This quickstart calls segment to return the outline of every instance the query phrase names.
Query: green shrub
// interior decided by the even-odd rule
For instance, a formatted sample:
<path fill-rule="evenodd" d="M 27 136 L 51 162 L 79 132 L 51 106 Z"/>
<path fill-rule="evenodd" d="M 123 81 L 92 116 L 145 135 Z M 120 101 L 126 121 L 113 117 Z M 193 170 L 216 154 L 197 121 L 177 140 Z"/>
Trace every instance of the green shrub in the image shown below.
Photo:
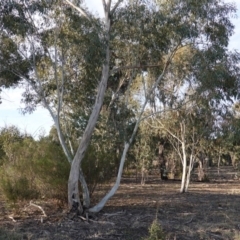
<path fill-rule="evenodd" d="M 37 179 L 36 179 L 38 187 L 43 196 L 50 198 L 55 198 L 61 201 L 67 201 L 67 185 L 69 174 L 70 169 L 70 165 L 63 154 L 61 157 L 57 151 L 56 147 L 52 146 L 51 150 L 53 154 L 49 152 L 41 156 L 36 157 L 35 161 L 34 170 L 35 174 L 36 172 Z M 50 156 L 55 154 L 55 156 Z"/>
<path fill-rule="evenodd" d="M 115 158 L 113 151 L 109 150 L 104 151 L 103 149 L 97 150 L 95 146 L 91 145 L 88 149 L 82 164 L 82 168 L 86 178 L 86 180 L 88 184 L 90 193 L 93 194 L 93 193 L 95 189 L 98 184 L 102 184 L 107 182 L 112 178 L 115 173 L 116 166 L 115 161 L 116 156 Z"/>
<path fill-rule="evenodd" d="M 9 129 L 10 133 L 8 135 L 8 130 L 3 131 L 4 135 L 2 135 L 0 130 L 0 143 L 3 153 L 0 157 L 1 162 L 0 173 L 0 188 L 5 198 L 13 202 L 20 200 L 27 200 L 39 197 L 58 198 L 61 202 L 67 200 L 67 185 L 70 167 L 70 165 L 66 159 L 61 147 L 58 143 L 52 141 L 47 138 L 43 138 L 36 142 L 32 137 L 26 136 L 18 137 L 18 134 L 11 134 L 12 129 Z"/>
<path fill-rule="evenodd" d="M 8 179 L 3 179 L 1 183 L 3 193 L 7 199 L 15 203 L 16 202 L 19 200 L 28 200 L 36 198 L 39 196 L 39 192 L 32 186 L 30 185 L 29 180 L 25 177 L 23 176 L 18 179 L 10 179 L 10 177 L 6 178 Z"/>
<path fill-rule="evenodd" d="M 160 223 L 155 219 L 152 223 L 149 229 L 149 236 L 144 240 L 165 240 L 166 238 L 165 234 L 162 229 Z"/>

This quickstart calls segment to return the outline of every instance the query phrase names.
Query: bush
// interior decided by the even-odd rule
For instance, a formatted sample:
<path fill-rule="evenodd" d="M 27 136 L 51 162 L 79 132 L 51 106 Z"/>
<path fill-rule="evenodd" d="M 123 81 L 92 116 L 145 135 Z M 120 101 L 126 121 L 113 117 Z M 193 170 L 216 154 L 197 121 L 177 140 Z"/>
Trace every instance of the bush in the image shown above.
<path fill-rule="evenodd" d="M 166 237 L 163 231 L 159 222 L 155 219 L 151 225 L 149 229 L 149 237 L 148 237 L 144 240 L 165 240 L 166 238 Z"/>
<path fill-rule="evenodd" d="M 90 145 L 88 149 L 85 156 L 82 164 L 82 168 L 88 183 L 90 194 L 92 195 L 95 189 L 98 184 L 102 184 L 107 182 L 112 178 L 115 173 L 115 169 L 116 169 L 114 152 L 109 150 L 110 151 L 98 150 L 94 145 Z"/>
<path fill-rule="evenodd" d="M 69 173 L 70 165 L 67 161 L 61 147 L 58 143 L 50 141 L 48 138 L 43 138 L 38 141 L 36 141 L 32 138 L 28 136 L 23 136 L 19 137 L 18 134 L 10 134 L 13 129 L 9 129 L 10 133 L 6 130 L 2 132 L 5 134 L 0 135 L 0 147 L 4 153 L 0 157 L 1 162 L 0 173 L 0 187 L 5 198 L 15 203 L 17 200 L 27 200 L 40 197 L 56 198 L 62 201 L 67 201 L 67 184 Z"/>
<path fill-rule="evenodd" d="M 42 196 L 49 198 L 56 198 L 62 202 L 67 201 L 67 186 L 70 169 L 70 165 L 66 159 L 64 154 L 61 148 L 58 144 L 45 139 L 42 139 L 38 144 L 38 152 L 35 154 L 34 159 L 33 171 L 35 172 L 36 176 L 36 180 L 37 184 Z"/>
<path fill-rule="evenodd" d="M 11 180 L 10 177 L 4 180 L 3 178 L 1 185 L 2 185 L 2 187 L 3 193 L 7 199 L 15 203 L 16 202 L 19 200 L 28 200 L 33 199 L 39 197 L 39 192 L 32 186 L 30 186 L 29 180 L 25 177 L 20 177 L 19 179 L 15 179 Z"/>

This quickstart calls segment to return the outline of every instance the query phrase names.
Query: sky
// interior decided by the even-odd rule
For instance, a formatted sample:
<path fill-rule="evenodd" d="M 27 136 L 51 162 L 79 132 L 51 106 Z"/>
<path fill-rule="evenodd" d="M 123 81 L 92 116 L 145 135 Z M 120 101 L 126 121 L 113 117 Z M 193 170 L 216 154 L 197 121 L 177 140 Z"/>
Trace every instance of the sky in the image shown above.
<path fill-rule="evenodd" d="M 22 132 L 25 132 L 30 134 L 37 139 L 39 135 L 47 135 L 53 125 L 53 122 L 47 110 L 41 107 L 38 108 L 34 113 L 30 114 L 22 115 L 20 109 L 24 106 L 21 102 L 21 95 L 24 89 L 16 89 L 4 90 L 4 88 L 1 94 L 2 98 L 2 104 L 0 104 L 0 128 L 13 125 L 17 126 Z M 229 50 L 233 50 L 236 49 L 240 51 L 240 0 L 225 0 L 225 2 L 235 2 L 238 9 L 237 13 L 238 17 L 236 16 L 231 20 L 235 26 L 235 30 L 234 35 L 230 38 Z M 89 10 L 101 16 L 103 15 L 102 4 L 102 0 L 87 0 L 87 6 Z"/>

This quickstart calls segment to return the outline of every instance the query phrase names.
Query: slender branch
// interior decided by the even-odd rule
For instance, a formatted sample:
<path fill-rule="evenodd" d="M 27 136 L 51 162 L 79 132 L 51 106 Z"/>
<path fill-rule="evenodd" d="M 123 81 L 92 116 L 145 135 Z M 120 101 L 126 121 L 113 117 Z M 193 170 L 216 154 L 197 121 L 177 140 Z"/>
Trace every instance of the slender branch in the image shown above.
<path fill-rule="evenodd" d="M 144 95 L 145 99 L 147 95 L 146 89 L 146 85 L 145 80 L 143 73 L 142 74 L 142 82 L 144 91 Z"/>
<path fill-rule="evenodd" d="M 57 40 L 57 29 L 54 30 L 56 30 L 54 36 L 54 62 L 55 60 L 54 69 L 54 76 L 57 88 L 57 97 L 58 101 L 57 108 L 57 120 L 59 125 L 59 117 L 61 109 L 60 110 L 61 103 L 60 94 L 60 90 L 58 78 L 57 69 L 57 56 L 58 56 L 57 52 L 57 48 L 56 44 Z"/>
<path fill-rule="evenodd" d="M 61 92 L 60 97 L 60 104 L 59 108 L 62 109 L 63 103 L 64 88 L 65 78 L 65 74 L 64 70 L 65 64 L 65 60 L 63 50 L 62 48 L 62 58 L 61 60 L 62 64 L 61 69 L 62 67 L 61 71 L 62 69 L 62 78 L 61 85 L 60 94 Z"/>
<path fill-rule="evenodd" d="M 174 134 L 168 129 L 165 127 L 164 126 L 162 122 L 157 119 L 155 120 L 161 125 L 163 129 L 169 133 L 172 137 L 176 139 L 181 143 L 183 142 Z"/>
<path fill-rule="evenodd" d="M 29 205 L 40 209 L 42 212 L 44 217 L 48 217 L 47 216 L 45 212 L 42 207 L 36 204 L 32 203 L 32 202 L 31 200 Z"/>
<path fill-rule="evenodd" d="M 112 98 L 108 106 L 108 108 L 111 106 L 117 97 L 117 95 L 120 90 L 120 89 L 124 83 L 127 78 L 126 79 L 127 75 L 125 75 L 125 76 L 120 82 L 116 91 L 112 94 Z"/>
<path fill-rule="evenodd" d="M 90 21 L 91 21 L 91 19 L 87 12 L 82 8 L 80 7 L 78 7 L 70 1 L 69 0 L 65 0 L 66 4 L 67 3 L 79 12 Z"/>
<path fill-rule="evenodd" d="M 111 0 L 107 0 L 106 6 L 106 10 L 108 14 L 110 14 L 111 2 Z"/>
<path fill-rule="evenodd" d="M 102 0 L 102 3 L 104 11 L 105 13 L 107 11 L 107 7 L 106 2 L 105 0 Z"/>
<path fill-rule="evenodd" d="M 152 65 L 134 65 L 126 66 L 115 68 L 110 71 L 110 75 L 119 71 L 129 69 L 140 69 L 149 68 L 153 68 L 163 66 L 158 64 L 154 64 Z"/>
<path fill-rule="evenodd" d="M 110 12 L 111 15 L 114 14 L 114 13 L 119 5 L 120 5 L 121 2 L 123 2 L 123 0 L 118 0 L 118 1 L 114 6 Z"/>
<path fill-rule="evenodd" d="M 148 116 L 142 117 L 141 121 L 142 121 L 151 117 L 155 115 L 161 114 L 162 112 L 175 111 L 181 109 L 182 107 L 183 106 L 190 102 L 192 101 L 190 100 L 189 100 L 185 102 L 184 105 L 181 105 L 175 108 L 169 108 L 168 110 L 164 110 L 153 112 L 152 113 L 147 115 Z M 195 106 L 194 104 L 193 107 Z"/>
<path fill-rule="evenodd" d="M 163 78 L 166 72 L 170 62 L 175 53 L 175 49 L 170 55 L 168 58 L 168 61 L 166 61 L 165 65 L 161 73 L 156 80 L 155 84 L 149 90 L 146 98 L 145 99 L 138 117 L 136 122 L 132 133 L 131 136 L 128 141 L 124 143 L 124 149 L 121 157 L 120 164 L 116 181 L 113 187 L 112 188 L 99 203 L 92 208 L 89 209 L 90 212 L 97 212 L 101 210 L 109 199 L 114 195 L 118 188 L 120 183 L 124 165 L 126 159 L 126 155 L 130 146 L 133 141 L 136 134 L 141 121 L 142 116 L 144 112 L 146 106 L 149 100 L 149 97 L 160 82 Z"/>

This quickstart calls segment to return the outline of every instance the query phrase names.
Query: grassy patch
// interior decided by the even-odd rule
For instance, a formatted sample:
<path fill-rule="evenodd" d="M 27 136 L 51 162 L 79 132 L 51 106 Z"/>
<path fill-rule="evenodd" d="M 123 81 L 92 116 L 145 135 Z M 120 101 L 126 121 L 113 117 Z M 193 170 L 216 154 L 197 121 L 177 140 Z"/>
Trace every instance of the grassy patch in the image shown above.
<path fill-rule="evenodd" d="M 19 234 L 6 230 L 2 228 L 0 228 L 0 240 L 21 240 L 22 238 Z"/>

